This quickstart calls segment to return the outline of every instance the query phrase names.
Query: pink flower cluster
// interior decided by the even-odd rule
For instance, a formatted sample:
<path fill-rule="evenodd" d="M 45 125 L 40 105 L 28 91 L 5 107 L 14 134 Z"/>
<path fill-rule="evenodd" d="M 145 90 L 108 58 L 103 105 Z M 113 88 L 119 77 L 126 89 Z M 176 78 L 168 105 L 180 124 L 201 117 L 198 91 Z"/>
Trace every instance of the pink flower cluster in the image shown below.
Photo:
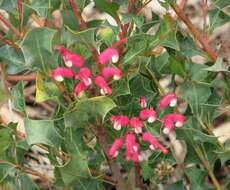
<path fill-rule="evenodd" d="M 81 97 L 84 91 L 88 89 L 92 84 L 94 82 L 95 85 L 99 88 L 101 96 L 102 95 L 111 95 L 113 90 L 109 87 L 108 83 L 108 79 L 112 78 L 114 80 L 120 80 L 122 76 L 122 71 L 118 68 L 114 66 L 110 66 L 106 67 L 103 66 L 101 72 L 97 76 L 93 76 L 91 70 L 87 67 L 85 66 L 84 59 L 79 55 L 63 47 L 56 48 L 62 55 L 66 67 L 59 67 L 54 70 L 53 69 L 52 76 L 56 81 L 61 82 L 66 78 L 68 79 L 73 78 L 79 81 L 76 85 L 74 91 L 77 97 Z M 97 59 L 99 64 L 103 65 L 107 65 L 110 61 L 113 63 L 117 63 L 119 60 L 119 54 L 117 49 L 113 48 L 106 48 L 102 53 L 98 55 Z M 79 71 L 76 73 L 74 68 L 78 68 Z"/>
<path fill-rule="evenodd" d="M 109 150 L 108 154 L 110 158 L 115 158 L 118 154 L 119 151 L 125 143 L 126 151 L 126 160 L 128 161 L 132 158 L 135 164 L 139 162 L 138 153 L 140 149 L 140 145 L 138 143 L 136 138 L 139 133 L 141 136 L 141 140 L 145 142 L 149 143 L 149 149 L 154 150 L 158 149 L 167 155 L 168 150 L 158 142 L 158 140 L 149 132 L 145 132 L 145 122 L 152 123 L 157 120 L 157 113 L 152 107 L 148 108 L 147 98 L 141 97 L 139 101 L 140 106 L 142 109 L 140 112 L 138 117 L 132 117 L 130 120 L 127 116 L 121 115 L 111 117 L 110 120 L 115 130 L 120 130 L 124 127 L 127 127 L 127 132 L 124 138 L 117 138 Z M 159 120 L 163 123 L 162 124 L 163 133 L 168 134 L 172 132 L 175 127 L 182 127 L 186 120 L 185 116 L 179 113 L 173 113 L 171 114 L 167 114 Z M 160 100 L 159 103 L 158 108 L 161 109 L 167 108 L 169 106 L 174 107 L 177 103 L 177 97 L 175 93 L 169 93 Z"/>

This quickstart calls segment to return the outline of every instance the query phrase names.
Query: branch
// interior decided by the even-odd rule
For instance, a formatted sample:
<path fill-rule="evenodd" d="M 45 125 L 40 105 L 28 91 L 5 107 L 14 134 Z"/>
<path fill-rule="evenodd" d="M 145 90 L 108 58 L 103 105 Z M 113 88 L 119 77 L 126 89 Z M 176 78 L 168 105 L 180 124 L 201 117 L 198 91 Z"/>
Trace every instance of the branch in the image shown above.
<path fill-rule="evenodd" d="M 7 81 L 31 81 L 36 80 L 36 74 L 34 73 L 26 75 L 7 75 L 6 78 Z"/>
<path fill-rule="evenodd" d="M 138 9 L 136 14 L 137 16 L 141 14 L 142 10 L 153 0 L 149 0 L 147 1 Z"/>
<path fill-rule="evenodd" d="M 209 43 L 203 36 L 199 31 L 193 24 L 190 20 L 190 19 L 186 17 L 184 13 L 177 5 L 178 4 L 171 4 L 172 9 L 173 8 L 179 19 L 183 21 L 194 36 L 200 43 L 202 46 L 204 51 L 206 51 L 210 58 L 215 62 L 218 56 L 214 49 L 209 45 Z"/>
<path fill-rule="evenodd" d="M 18 7 L 18 12 L 20 25 L 22 26 L 23 20 L 23 15 L 22 10 L 23 12 L 23 0 L 19 0 L 17 1 Z"/>
<path fill-rule="evenodd" d="M 0 20 L 13 32 L 20 38 L 22 38 L 22 34 L 7 20 L 2 14 L 1 12 L 0 15 Z"/>
<path fill-rule="evenodd" d="M 53 180 L 53 179 L 37 171 L 32 169 L 32 168 L 25 167 L 21 165 L 17 164 L 14 164 L 10 162 L 4 160 L 0 160 L 0 164 L 8 164 L 19 170 L 26 172 L 26 173 L 31 175 L 36 176 L 42 179 L 42 181 L 49 182 Z"/>
<path fill-rule="evenodd" d="M 80 30 L 83 30 L 87 28 L 87 26 L 81 15 L 81 14 L 78 9 L 77 5 L 75 4 L 74 0 L 69 0 L 69 3 L 75 15 L 77 21 L 78 21 L 80 28 Z"/>
<path fill-rule="evenodd" d="M 4 38 L 4 37 L 1 33 L 0 35 L 0 40 L 5 44 L 9 45 L 18 51 L 20 51 L 20 49 L 16 44 L 9 40 Z"/>
<path fill-rule="evenodd" d="M 128 187 L 126 187 L 122 174 L 119 167 L 114 160 L 109 159 L 107 156 L 107 154 L 109 150 L 109 145 L 107 140 L 106 135 L 105 129 L 103 125 L 100 124 L 96 126 L 91 127 L 94 133 L 97 137 L 99 141 L 100 145 L 101 146 L 106 157 L 110 168 L 112 172 L 112 174 L 116 182 L 116 189 L 119 190 L 130 190 L 130 188 Z"/>

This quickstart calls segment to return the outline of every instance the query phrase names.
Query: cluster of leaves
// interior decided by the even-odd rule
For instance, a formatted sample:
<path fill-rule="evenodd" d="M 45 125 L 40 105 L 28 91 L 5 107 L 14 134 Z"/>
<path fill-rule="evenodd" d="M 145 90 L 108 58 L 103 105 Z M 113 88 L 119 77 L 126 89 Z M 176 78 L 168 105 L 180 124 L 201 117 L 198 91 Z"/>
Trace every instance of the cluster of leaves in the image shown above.
<path fill-rule="evenodd" d="M 115 20 L 121 18 L 119 25 L 115 26 L 104 20 L 93 20 L 86 23 L 87 28 L 82 31 L 67 0 L 41 0 L 23 1 L 22 20 L 19 16 L 17 1 L 0 0 L 0 8 L 6 11 L 10 16 L 10 22 L 25 35 L 20 39 L 16 37 L 12 31 L 4 34 L 4 38 L 12 42 L 18 48 L 3 43 L 0 48 L 0 60 L 2 71 L 2 76 L 15 75 L 22 75 L 29 72 L 36 72 L 36 102 L 53 101 L 56 105 L 55 112 L 49 120 L 34 120 L 28 117 L 23 89 L 25 84 L 20 80 L 13 88 L 10 93 L 7 89 L 5 80 L 1 80 L 0 93 L 0 104 L 5 103 L 10 99 L 13 103 L 15 109 L 23 114 L 26 134 L 26 138 L 19 138 L 16 128 L 16 124 L 0 125 L 0 183 L 11 189 L 42 189 L 39 185 L 34 182 L 28 174 L 26 155 L 33 145 L 42 145 L 47 151 L 46 156 L 54 167 L 54 179 L 51 186 L 58 188 L 82 189 L 93 190 L 106 188 L 103 176 L 99 170 L 107 163 L 105 152 L 103 153 L 100 142 L 96 138 L 94 129 L 100 124 L 105 126 L 108 143 L 112 145 L 113 139 L 120 136 L 119 132 L 115 133 L 109 121 L 109 117 L 120 113 L 130 116 L 138 115 L 138 101 L 141 96 L 146 96 L 151 106 L 155 107 L 163 92 L 158 81 L 166 76 L 170 76 L 171 82 L 170 91 L 175 91 L 182 101 L 187 103 L 183 110 L 188 120 L 184 127 L 176 130 L 177 139 L 186 144 L 186 154 L 184 159 L 179 161 L 175 155 L 170 143 L 171 153 L 166 156 L 156 151 L 152 153 L 148 160 L 140 163 L 141 171 L 141 178 L 153 189 L 158 184 L 166 184 L 166 189 L 183 189 L 186 179 L 191 189 L 212 189 L 211 185 L 206 183 L 205 177 L 212 173 L 216 163 L 220 161 L 222 166 L 229 160 L 230 150 L 229 143 L 221 144 L 213 134 L 213 125 L 216 120 L 227 116 L 218 108 L 223 107 L 229 110 L 230 94 L 230 78 L 228 68 L 221 57 L 216 60 L 210 60 L 205 52 L 196 47 L 196 42 L 190 35 L 181 32 L 178 22 L 167 13 L 162 18 L 153 13 L 152 21 L 147 21 L 143 14 L 138 16 L 134 13 L 145 3 L 140 1 L 121 1 L 117 0 L 110 3 L 105 0 L 94 0 L 97 9 L 110 15 Z M 49 76 L 49 72 L 58 66 L 64 66 L 63 60 L 54 47 L 61 44 L 84 57 L 87 65 L 92 67 L 95 62 L 91 49 L 94 48 L 99 51 L 111 46 L 121 34 L 120 25 L 129 27 L 125 35 L 127 42 L 122 49 L 120 64 L 125 75 L 120 81 L 112 84 L 113 94 L 107 97 L 103 96 L 80 99 L 73 97 L 73 80 L 63 81 L 66 88 L 65 94 L 71 97 L 72 102 L 66 102 L 63 93 Z M 209 12 L 210 26 L 207 33 L 211 34 L 215 28 L 229 21 L 229 16 L 224 12 L 224 8 L 229 4 L 224 0 L 213 1 L 214 8 Z M 173 182 L 170 177 L 171 173 L 166 172 L 163 176 L 153 171 L 161 161 L 177 169 L 183 170 L 184 180 Z M 28 26 L 28 21 L 32 14 L 45 20 L 46 27 L 33 28 Z M 52 22 L 52 11 L 60 9 L 63 19 L 63 28 L 56 28 Z M 120 163 L 124 172 L 130 176 L 133 171 L 133 163 L 126 161 L 119 155 L 116 160 Z M 86 0 L 75 0 L 78 10 L 81 11 L 91 2 Z M 159 122 L 148 128 L 153 135 L 161 135 Z M 197 55 L 204 57 L 209 61 L 203 64 L 194 64 L 192 57 Z M 119 8 L 129 9 L 129 2 L 134 2 L 131 13 L 118 13 Z M 153 27 L 159 27 L 154 36 L 147 33 Z M 157 47 L 164 47 L 164 51 L 159 54 L 152 50 Z M 168 9 L 173 1 L 167 1 L 161 5 Z M 163 116 L 172 110 L 167 110 L 161 113 Z M 225 179 L 226 187 L 229 183 L 229 177 Z M 128 178 L 125 183 L 130 183 L 131 179 Z M 63 157 L 63 152 L 68 155 Z M 191 167 L 179 167 L 190 165 Z"/>

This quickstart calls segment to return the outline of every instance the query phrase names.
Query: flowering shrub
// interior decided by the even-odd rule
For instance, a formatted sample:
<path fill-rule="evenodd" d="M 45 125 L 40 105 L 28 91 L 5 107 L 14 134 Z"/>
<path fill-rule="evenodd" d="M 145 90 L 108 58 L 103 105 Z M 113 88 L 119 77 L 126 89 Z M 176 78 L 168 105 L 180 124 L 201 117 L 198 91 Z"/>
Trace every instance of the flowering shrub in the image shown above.
<path fill-rule="evenodd" d="M 76 0 L 25 1 L 21 0 L 14 1 L 2 0 L 0 4 L 0 65 L 1 71 L 0 100 L 2 111 L 0 109 L 0 183 L 4 189 L 57 189 L 98 190 L 109 189 L 126 190 L 149 189 L 216 189 L 221 190 L 230 188 L 228 164 L 230 152 L 228 136 L 224 138 L 215 131 L 218 125 L 229 120 L 229 62 L 229 57 L 220 52 L 225 44 L 211 45 L 210 37 L 216 29 L 229 21 L 227 1 L 202 1 L 199 10 L 201 14 L 202 26 L 197 25 L 191 21 L 185 1 L 166 0 L 154 2 L 164 10 L 163 14 L 156 12 L 146 12 L 151 1 L 142 1 L 96 0 L 92 1 Z M 37 150 L 41 151 L 34 160 L 42 158 L 48 162 L 50 172 L 38 169 L 31 161 L 31 152 Z M 94 11 L 100 11 L 101 18 L 87 18 L 89 6 Z M 35 114 L 28 108 L 40 108 Z M 15 119 L 15 113 L 20 119 Z"/>

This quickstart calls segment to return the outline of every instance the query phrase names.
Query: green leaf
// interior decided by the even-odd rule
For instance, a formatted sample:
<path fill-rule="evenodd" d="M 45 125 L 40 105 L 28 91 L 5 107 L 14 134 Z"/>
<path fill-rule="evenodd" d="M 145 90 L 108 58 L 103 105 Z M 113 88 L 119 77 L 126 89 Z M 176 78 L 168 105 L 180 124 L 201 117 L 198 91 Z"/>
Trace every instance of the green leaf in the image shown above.
<path fill-rule="evenodd" d="M 114 102 L 108 97 L 102 96 L 98 96 L 100 97 L 96 97 L 84 100 L 78 102 L 72 111 L 69 112 L 64 115 L 65 125 L 67 127 L 79 128 L 83 128 L 89 126 L 90 124 L 93 125 L 97 124 L 98 121 L 104 121 L 104 119 L 107 113 L 116 106 Z"/>
<path fill-rule="evenodd" d="M 41 69 L 43 71 L 47 71 L 52 65 L 55 61 L 54 57 L 52 53 L 52 40 L 54 36 L 55 32 L 56 31 L 48 28 L 37 28 L 29 31 L 24 38 L 22 43 L 21 46 L 25 59 L 27 65 L 34 69 L 35 68 Z"/>
<path fill-rule="evenodd" d="M 0 3 L 1 10 L 2 9 L 6 10 L 6 11 L 11 13 L 14 14 L 17 12 L 17 1 L 11 0 L 1 0 Z"/>
<path fill-rule="evenodd" d="M 187 175 L 189 179 L 190 183 L 190 189 L 193 190 L 203 190 L 207 189 L 203 186 L 205 177 L 207 174 L 207 172 L 198 168 L 192 167 L 188 167 L 190 168 L 186 168 L 185 172 Z"/>
<path fill-rule="evenodd" d="M 218 138 L 216 136 L 208 135 L 204 133 L 199 130 L 192 128 L 195 126 L 188 126 L 191 128 L 186 128 L 184 125 L 184 128 L 178 129 L 175 131 L 179 131 L 183 133 L 187 133 L 196 143 L 210 143 L 216 145 L 218 144 Z"/>
<path fill-rule="evenodd" d="M 211 66 L 204 69 L 204 70 L 214 72 L 223 72 L 221 71 L 230 72 L 228 71 L 229 65 L 228 67 L 227 63 L 224 62 L 222 58 L 218 58 L 215 63 L 215 64 Z"/>
<path fill-rule="evenodd" d="M 127 78 L 126 77 L 122 77 L 122 79 L 118 81 L 114 81 L 111 86 L 111 87 L 113 90 L 112 96 L 115 97 L 119 96 L 124 95 L 130 94 L 129 83 Z"/>
<path fill-rule="evenodd" d="M 58 97 L 60 96 L 60 91 L 56 85 L 52 82 L 46 82 L 44 79 L 44 75 L 40 74 L 42 73 L 37 73 L 36 82 L 36 98 L 35 96 L 36 102 L 42 102 L 48 100 L 53 100 L 58 101 Z"/>
<path fill-rule="evenodd" d="M 22 81 L 18 82 L 16 86 L 13 87 L 12 91 L 11 95 L 12 94 L 14 106 L 16 109 L 26 115 L 26 111 L 25 108 L 26 108 L 24 96 L 23 89 L 24 91 L 24 86 Z"/>
<path fill-rule="evenodd" d="M 48 120 L 32 120 L 26 117 L 24 121 L 25 123 L 26 139 L 29 145 L 38 144 L 42 144 L 50 146 L 57 146 L 59 143 L 61 138 L 57 132 L 54 126 L 54 121 Z"/>
<path fill-rule="evenodd" d="M 171 17 L 169 14 L 166 14 L 160 24 L 160 26 L 157 32 L 155 37 L 159 40 L 161 46 L 168 47 L 174 49 L 178 51 L 180 50 L 179 44 L 177 40 L 176 35 L 177 27 L 175 22 Z"/>
<path fill-rule="evenodd" d="M 202 115 L 202 104 L 206 103 L 211 94 L 211 91 L 209 87 L 203 85 L 192 83 L 185 83 L 179 87 L 179 95 L 184 99 L 185 99 L 190 106 L 193 113 L 199 116 L 201 113 Z"/>
<path fill-rule="evenodd" d="M 61 173 L 62 178 L 65 184 L 69 184 L 76 180 L 78 181 L 79 180 L 82 178 L 86 178 L 90 177 L 90 172 L 88 167 L 87 158 L 84 154 L 81 154 L 78 150 L 70 155 L 71 159 L 69 162 L 62 167 L 59 168 Z"/>
<path fill-rule="evenodd" d="M 0 58 L 2 61 L 7 67 L 7 73 L 10 74 L 16 74 L 27 69 L 28 67 L 28 65 L 26 65 L 23 55 L 23 54 L 15 50 L 15 49 L 8 45 L 3 45 L 5 46 L 0 47 Z"/>
<path fill-rule="evenodd" d="M 144 180 L 150 179 L 153 174 L 153 168 L 147 163 L 149 162 L 142 162 L 140 166 L 141 166 L 141 170 L 142 176 Z"/>
<path fill-rule="evenodd" d="M 80 179 L 82 180 L 78 180 L 78 182 L 75 182 L 72 187 L 74 188 L 72 189 L 83 190 L 105 190 L 105 189 L 103 185 L 103 184 L 100 179 Z"/>
<path fill-rule="evenodd" d="M 63 20 L 63 24 L 67 26 L 73 30 L 77 30 L 75 31 L 79 30 L 79 25 L 77 21 L 76 23 L 76 19 L 74 14 L 72 10 L 63 10 L 62 13 Z"/>
<path fill-rule="evenodd" d="M 48 13 L 49 3 L 49 1 L 47 0 L 38 0 L 40 1 L 36 0 L 32 0 L 31 5 L 30 5 L 32 9 L 34 9 L 40 17 L 42 17 L 46 18 Z"/>
<path fill-rule="evenodd" d="M 95 46 L 95 32 L 96 28 L 91 28 L 78 32 L 76 32 L 71 29 L 67 26 L 66 25 L 67 30 L 63 30 L 62 40 L 61 38 L 62 43 L 66 43 L 69 48 L 71 45 L 80 43 L 84 44 L 88 47 Z"/>
<path fill-rule="evenodd" d="M 24 174 L 26 173 L 22 174 L 18 177 L 20 178 L 15 178 L 15 183 L 16 187 L 14 187 L 18 189 L 33 190 L 40 190 L 40 189 L 37 185 L 33 180 L 33 179 L 26 174 Z"/>
<path fill-rule="evenodd" d="M 0 146 L 0 155 L 1 159 L 4 159 L 4 154 L 5 156 L 6 151 L 11 145 L 11 143 L 13 142 L 12 139 L 11 132 L 13 131 L 8 128 L 0 126 L 1 127 L 0 130 L 0 137 L 1 141 Z"/>
<path fill-rule="evenodd" d="M 166 188 L 164 189 L 167 190 L 184 190 L 183 183 L 183 181 L 181 180 L 176 182 L 172 184 L 171 184 Z"/>
<path fill-rule="evenodd" d="M 207 77 L 208 73 L 205 69 L 207 68 L 207 66 L 202 64 L 197 64 L 190 62 L 186 62 L 186 67 L 187 75 L 190 76 L 192 81 L 202 81 Z"/>
<path fill-rule="evenodd" d="M 15 167 L 9 163 L 1 163 L 0 166 L 0 184 L 2 184 L 7 177 L 8 176 L 10 175 L 16 171 Z"/>
<path fill-rule="evenodd" d="M 119 8 L 119 5 L 115 3 L 108 2 L 105 0 L 94 0 L 96 7 L 96 8 L 102 12 L 105 12 L 112 16 L 115 20 L 117 16 L 117 12 Z"/>
<path fill-rule="evenodd" d="M 6 86 L 5 85 L 4 80 L 0 80 L 0 106 L 5 103 L 8 99 L 9 97 L 9 93 Z"/>
<path fill-rule="evenodd" d="M 216 28 L 223 25 L 228 22 L 230 21 L 230 16 L 225 13 L 221 10 L 217 9 L 213 9 L 213 10 L 208 11 L 208 14 L 210 22 L 209 31 L 211 31 L 211 32 Z"/>

